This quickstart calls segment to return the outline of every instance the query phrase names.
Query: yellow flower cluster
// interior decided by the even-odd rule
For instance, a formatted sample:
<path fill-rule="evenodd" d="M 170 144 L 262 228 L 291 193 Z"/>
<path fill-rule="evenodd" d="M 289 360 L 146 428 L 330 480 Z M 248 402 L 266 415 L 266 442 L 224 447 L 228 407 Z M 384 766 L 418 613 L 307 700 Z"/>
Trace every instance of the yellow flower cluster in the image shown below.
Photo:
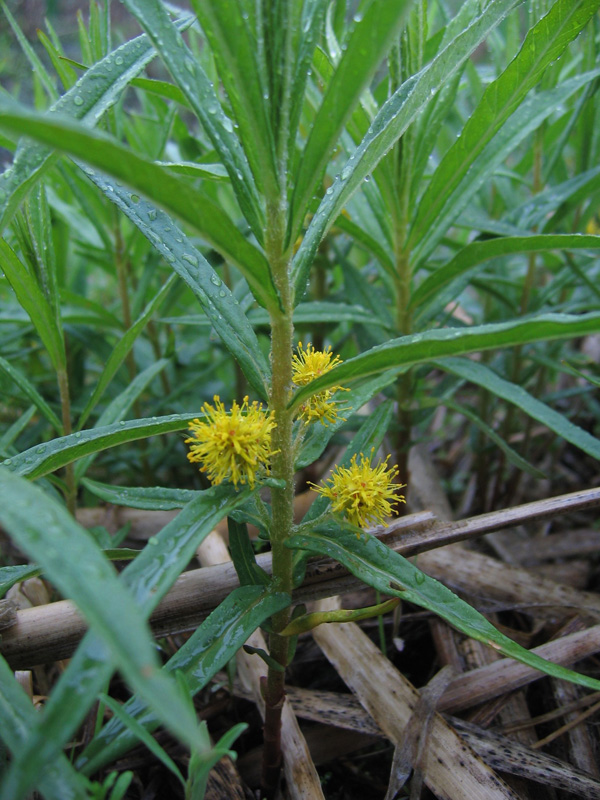
<path fill-rule="evenodd" d="M 327 482 L 332 485 L 323 487 L 313 485 L 315 491 L 332 500 L 332 511 L 343 514 L 351 524 L 364 528 L 367 524 L 382 523 L 390 516 L 399 502 L 405 502 L 404 496 L 395 493 L 404 486 L 393 482 L 399 472 L 396 466 L 388 469 L 387 464 L 389 456 L 375 467 L 371 466 L 371 459 L 360 454 L 360 463 L 357 463 L 357 457 L 355 453 L 348 468 L 338 467 L 334 470 Z"/>
<path fill-rule="evenodd" d="M 262 405 L 255 401 L 249 405 L 247 396 L 240 407 L 235 400 L 228 413 L 219 397 L 213 396 L 214 406 L 207 402 L 201 407 L 206 420 L 195 419 L 189 423 L 190 438 L 186 439 L 186 443 L 191 444 L 188 459 L 192 462 L 201 462 L 201 472 L 205 472 L 212 484 L 217 485 L 228 479 L 232 481 L 236 487 L 240 484 L 248 484 L 253 487 L 256 480 L 256 473 L 261 470 L 268 471 L 269 458 L 274 454 L 271 450 L 271 431 L 276 425 L 273 412 L 264 411 Z"/>
<path fill-rule="evenodd" d="M 296 386 L 303 386 L 308 384 L 342 362 L 338 355 L 333 356 L 330 347 L 323 351 L 316 351 L 310 342 L 304 351 L 302 342 L 299 342 L 297 353 L 293 355 L 292 363 L 293 371 L 292 380 Z M 338 405 L 332 398 L 336 391 L 347 391 L 343 386 L 335 386 L 312 395 L 300 408 L 299 415 L 307 424 L 314 420 L 320 420 L 325 424 L 329 422 L 335 422 L 338 418 Z"/>

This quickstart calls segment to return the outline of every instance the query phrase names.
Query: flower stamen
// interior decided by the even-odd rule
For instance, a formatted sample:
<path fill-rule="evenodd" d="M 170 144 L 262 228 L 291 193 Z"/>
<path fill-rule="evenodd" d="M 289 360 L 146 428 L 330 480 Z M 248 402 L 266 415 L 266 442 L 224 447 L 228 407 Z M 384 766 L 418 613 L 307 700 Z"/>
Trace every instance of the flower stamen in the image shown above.
<path fill-rule="evenodd" d="M 214 406 L 208 402 L 203 405 L 201 409 L 205 416 L 205 420 L 195 419 L 189 423 L 190 437 L 184 441 L 191 446 L 187 457 L 190 462 L 201 462 L 200 472 L 206 473 L 212 485 L 218 485 L 228 478 L 236 487 L 240 484 L 249 484 L 252 488 L 255 484 L 257 472 L 268 472 L 270 457 L 275 454 L 271 449 L 271 431 L 276 425 L 273 412 L 268 412 L 256 401 L 249 405 L 248 397 L 244 397 L 241 407 L 234 400 L 231 409 L 228 413 L 217 395 L 213 397 Z"/>
<path fill-rule="evenodd" d="M 405 502 L 405 497 L 396 492 L 406 484 L 399 485 L 395 481 L 399 471 L 396 465 L 388 469 L 389 456 L 375 467 L 371 465 L 373 450 L 370 458 L 360 454 L 360 463 L 357 462 L 357 454 L 353 455 L 349 467 L 337 467 L 326 482 L 331 485 L 322 487 L 311 484 L 313 490 L 332 500 L 332 512 L 344 515 L 348 522 L 362 529 L 369 524 L 379 523 L 384 524 L 386 519 L 392 515 L 398 503 Z"/>

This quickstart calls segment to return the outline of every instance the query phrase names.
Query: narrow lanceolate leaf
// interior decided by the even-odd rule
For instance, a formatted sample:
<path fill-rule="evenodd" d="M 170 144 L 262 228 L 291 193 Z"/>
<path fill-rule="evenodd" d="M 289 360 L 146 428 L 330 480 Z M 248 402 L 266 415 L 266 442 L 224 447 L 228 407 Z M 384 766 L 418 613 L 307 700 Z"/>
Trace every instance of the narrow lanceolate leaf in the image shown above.
<path fill-rule="evenodd" d="M 45 573 L 63 594 L 74 601 L 90 626 L 105 642 L 126 679 L 146 700 L 163 723 L 189 746 L 206 752 L 210 747 L 206 733 L 203 737 L 195 719 L 172 682 L 162 673 L 151 634 L 131 594 L 123 585 L 109 561 L 103 555 L 89 533 L 76 522 L 61 504 L 21 477 L 3 469 L 0 476 L 0 520 L 17 545 L 42 567 Z"/>
<path fill-rule="evenodd" d="M 427 258 L 446 233 L 451 224 L 457 220 L 474 195 L 507 157 L 523 142 L 549 117 L 564 105 L 571 96 L 600 75 L 600 69 L 596 69 L 566 81 L 554 88 L 531 95 L 525 99 L 470 166 L 468 171 L 446 196 L 444 204 L 420 239 L 414 243 L 413 257 L 415 264 Z"/>
<path fill-rule="evenodd" d="M 319 42 L 322 30 L 322 25 L 328 5 L 328 0 L 306 0 L 303 4 L 299 28 L 297 32 L 298 41 L 296 62 L 294 66 L 291 84 L 291 99 L 288 144 L 288 153 L 293 155 L 298 130 L 298 126 L 302 111 L 306 86 L 316 46 Z"/>
<path fill-rule="evenodd" d="M 78 420 L 77 429 L 82 428 L 112 379 L 130 351 L 138 337 L 146 326 L 152 316 L 166 298 L 168 292 L 175 279 L 173 274 L 161 287 L 148 304 L 138 319 L 120 338 L 112 352 L 88 401 Z"/>
<path fill-rule="evenodd" d="M 380 542 L 377 538 L 365 533 L 358 540 L 354 528 L 350 529 L 343 522 L 320 525 L 313 533 L 293 536 L 285 544 L 292 548 L 299 548 L 334 558 L 343 565 L 354 575 L 383 593 L 403 599 L 435 613 L 458 630 L 506 655 L 545 673 L 596 690 L 600 689 L 600 681 L 552 663 L 523 648 L 500 632 L 482 615 L 439 582 L 426 575 L 410 562 Z"/>
<path fill-rule="evenodd" d="M 345 385 L 351 381 L 395 367 L 408 366 L 429 362 L 440 358 L 505 347 L 517 346 L 533 342 L 576 337 L 596 333 L 600 330 L 600 313 L 593 312 L 581 315 L 550 314 L 504 323 L 476 326 L 468 328 L 439 329 L 391 340 L 345 362 L 296 392 L 290 404 L 290 408 L 296 408 L 315 392 L 337 385 Z"/>
<path fill-rule="evenodd" d="M 182 508 L 199 494 L 198 490 L 177 489 L 165 487 L 130 487 L 107 484 L 87 478 L 83 478 L 82 482 L 87 489 L 101 499 L 111 504 L 146 510 L 170 510 Z"/>
<path fill-rule="evenodd" d="M 62 424 L 55 413 L 50 407 L 31 382 L 18 370 L 9 362 L 0 356 L 0 368 L 22 391 L 26 395 L 53 427 L 57 433 L 62 434 L 63 430 Z"/>
<path fill-rule="evenodd" d="M 211 48 L 225 90 L 232 107 L 239 130 L 257 185 L 270 197 L 277 191 L 278 173 L 275 155 L 275 144 L 269 118 L 269 87 L 263 84 L 257 58 L 257 42 L 251 31 L 251 23 L 241 4 L 232 0 L 221 0 L 217 3 L 207 2 L 203 0 L 192 0 L 192 5 Z"/>
<path fill-rule="evenodd" d="M 11 774 L 21 788 L 31 786 L 38 776 L 45 776 L 44 764 L 51 770 L 58 753 L 75 732 L 99 692 L 109 679 L 116 665 L 105 645 L 93 631 L 88 633 L 53 690 L 41 716 L 37 715 L 27 740 L 14 758 Z M 250 490 L 237 491 L 231 486 L 219 486 L 199 493 L 173 521 L 163 528 L 137 557 L 121 574 L 121 581 L 131 589 L 144 617 L 148 618 L 193 555 L 197 547 L 222 517 L 230 513 L 253 494 Z"/>
<path fill-rule="evenodd" d="M 191 289 L 201 304 L 206 315 L 229 351 L 236 359 L 250 383 L 263 399 L 267 399 L 270 380 L 270 371 L 253 329 L 235 298 L 204 257 L 191 243 L 189 239 L 165 213 L 119 187 L 108 179 L 97 175 L 90 175 L 90 179 L 127 215 Z"/>
<path fill-rule="evenodd" d="M 74 121 L 56 117 L 48 117 L 0 99 L 1 127 L 29 136 L 46 145 L 68 153 L 100 169 L 150 198 L 156 203 L 194 226 L 226 258 L 236 265 L 244 274 L 260 302 L 270 308 L 278 303 L 267 262 L 263 254 L 244 238 L 226 214 L 209 198 L 201 195 L 185 180 L 159 164 L 135 153 L 101 131 L 90 129 Z"/>
<path fill-rule="evenodd" d="M 155 55 L 155 50 L 144 34 L 125 43 L 89 69 L 72 88 L 54 103 L 49 112 L 81 120 L 86 125 L 93 126 L 116 100 L 131 80 L 138 75 Z M 0 235 L 8 223 L 22 200 L 56 158 L 53 152 L 43 145 L 27 142 L 19 144 L 12 166 L 0 176 Z M 192 23 L 193 17 L 186 15 L 178 24 L 183 28 Z"/>
<path fill-rule="evenodd" d="M 416 117 L 429 103 L 437 91 L 443 87 L 463 64 L 472 52 L 521 0 L 491 0 L 482 13 L 438 54 L 429 65 L 405 82 L 380 110 L 364 138 L 326 194 L 310 224 L 294 260 L 293 271 L 297 300 L 301 298 L 315 253 L 321 240 L 348 200 Z"/>
<path fill-rule="evenodd" d="M 245 586 L 235 590 L 210 615 L 191 637 L 169 661 L 164 669 L 170 672 L 183 671 L 193 694 L 197 693 L 235 654 L 254 630 L 269 617 L 289 604 L 290 596 L 282 593 L 270 593 L 262 586 Z M 92 774 L 137 743 L 120 721 L 113 719 L 103 729 L 78 759 L 76 766 L 86 774 Z M 155 729 L 158 724 L 157 718 L 139 698 L 132 698 L 123 708 L 149 730 Z"/>
<path fill-rule="evenodd" d="M 413 247 L 423 239 L 427 231 L 476 159 L 538 81 L 546 68 L 559 57 L 570 42 L 575 38 L 597 10 L 599 5 L 598 0 L 557 0 L 549 11 L 528 33 L 519 52 L 499 78 L 488 86 L 479 104 L 467 122 L 462 133 L 440 163 L 421 201 L 410 237 L 409 246 Z"/>
<path fill-rule="evenodd" d="M 63 339 L 54 314 L 42 290 L 33 276 L 4 239 L 0 239 L 0 266 L 13 289 L 21 306 L 25 309 L 38 333 L 51 359 L 56 371 L 64 369 L 66 358 Z"/>
<path fill-rule="evenodd" d="M 553 250 L 597 250 L 600 246 L 600 236 L 573 234 L 537 235 L 515 237 L 500 237 L 489 240 L 473 242 L 465 247 L 446 264 L 430 274 L 414 292 L 409 305 L 420 312 L 431 299 L 437 297 L 442 289 L 451 288 L 455 280 L 466 274 L 471 275 L 473 269 L 493 258 L 518 253 L 541 252 Z"/>
<path fill-rule="evenodd" d="M 300 164 L 300 168 L 295 180 L 290 214 L 289 237 L 292 242 L 297 236 L 310 201 L 319 185 L 346 123 L 350 117 L 363 92 L 369 85 L 376 71 L 393 43 L 397 38 L 412 4 L 412 0 L 397 0 L 393 2 L 380 2 L 372 0 L 362 7 L 363 15 L 350 36 L 346 47 L 328 86 L 314 121 Z"/>
<path fill-rule="evenodd" d="M 0 655 L 0 725 L 2 729 L 2 741 L 14 756 L 26 741 L 30 731 L 37 721 L 38 713 L 31 701 L 15 678 L 14 673 Z M 87 781 L 73 766 L 64 754 L 59 751 L 56 755 L 56 760 L 53 765 L 54 769 L 41 776 L 39 787 L 46 800 L 79 800 L 87 796 Z M 4 782 L 0 786 L 0 792 L 7 797 L 4 791 Z"/>
<path fill-rule="evenodd" d="M 77 432 L 31 448 L 16 456 L 4 460 L 0 465 L 19 475 L 25 475 L 32 479 L 48 474 L 84 456 L 112 447 L 152 436 L 185 429 L 190 421 L 198 414 L 174 415 L 147 418 L 131 421 L 124 421 L 103 427 Z"/>
<path fill-rule="evenodd" d="M 600 441 L 589 433 L 571 422 L 563 415 L 555 411 L 544 403 L 536 399 L 520 386 L 503 379 L 492 370 L 482 364 L 467 359 L 449 358 L 435 363 L 437 367 L 483 387 L 490 392 L 513 404 L 560 436 L 596 459 L 600 460 Z"/>
<path fill-rule="evenodd" d="M 257 239 L 261 241 L 263 230 L 263 213 L 254 178 L 247 158 L 234 131 L 232 122 L 224 113 L 213 85 L 171 21 L 164 5 L 160 0 L 124 0 L 124 4 L 137 19 L 150 38 L 172 76 L 201 122 L 228 173 L 241 208 Z"/>

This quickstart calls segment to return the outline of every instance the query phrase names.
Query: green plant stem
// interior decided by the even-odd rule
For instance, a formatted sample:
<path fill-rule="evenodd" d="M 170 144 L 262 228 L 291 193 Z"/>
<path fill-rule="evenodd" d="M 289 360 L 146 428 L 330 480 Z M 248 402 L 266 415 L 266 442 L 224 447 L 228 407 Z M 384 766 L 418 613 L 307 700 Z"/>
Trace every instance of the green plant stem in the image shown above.
<path fill-rule="evenodd" d="M 272 489 L 272 518 L 271 539 L 274 589 L 292 594 L 292 551 L 284 545 L 292 530 L 294 486 L 293 434 L 293 413 L 287 409 L 292 387 L 293 315 L 293 302 L 289 272 L 289 258 L 284 251 L 285 223 L 285 207 L 280 201 L 268 204 L 265 249 L 283 308 L 271 312 L 271 355 L 272 379 L 270 405 L 275 414 L 276 426 L 272 435 L 272 444 L 275 454 L 272 459 L 272 476 L 285 482 L 285 489 Z M 277 788 L 281 763 L 281 746 L 280 742 L 281 714 L 284 697 L 284 672 L 269 668 L 263 694 L 265 702 L 264 751 L 262 784 L 266 797 L 274 797 Z M 269 637 L 270 656 L 285 668 L 288 662 L 289 646 L 287 638 L 277 635 L 289 623 L 290 611 L 286 608 L 271 619 L 274 632 Z"/>
<path fill-rule="evenodd" d="M 68 437 L 72 432 L 72 427 L 70 397 L 68 374 L 66 367 L 62 367 L 57 373 L 57 377 L 61 407 L 61 412 L 63 428 L 63 435 Z M 65 471 L 66 496 L 67 508 L 74 517 L 76 509 L 76 504 L 77 488 L 75 478 L 74 463 L 66 464 Z"/>

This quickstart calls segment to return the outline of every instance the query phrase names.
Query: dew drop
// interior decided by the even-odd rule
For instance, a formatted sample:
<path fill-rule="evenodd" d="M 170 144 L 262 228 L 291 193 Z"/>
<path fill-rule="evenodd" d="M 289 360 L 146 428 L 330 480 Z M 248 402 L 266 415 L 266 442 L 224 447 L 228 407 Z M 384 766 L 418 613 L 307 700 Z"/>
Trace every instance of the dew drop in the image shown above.
<path fill-rule="evenodd" d="M 157 216 L 157 214 L 156 210 L 152 209 L 151 208 L 148 212 L 148 218 L 151 220 L 155 220 Z"/>
<path fill-rule="evenodd" d="M 78 439 L 80 439 L 82 435 L 82 433 L 80 432 L 76 432 L 75 434 L 75 438 Z"/>
<path fill-rule="evenodd" d="M 125 421 L 121 421 L 118 423 L 122 426 L 125 426 Z"/>
<path fill-rule="evenodd" d="M 217 275 L 213 274 L 210 279 L 212 284 L 216 286 L 221 286 L 222 282 L 220 278 Z"/>
<path fill-rule="evenodd" d="M 352 169 L 350 165 L 346 165 L 342 171 L 341 176 L 342 180 L 345 180 L 350 176 Z"/>
<path fill-rule="evenodd" d="M 43 454 L 46 450 L 47 449 L 46 446 L 42 445 L 36 449 L 36 454 Z"/>
<path fill-rule="evenodd" d="M 12 459 L 8 458 L 10 459 L 7 459 L 3 462 L 5 466 L 8 466 L 12 465 Z"/>
<path fill-rule="evenodd" d="M 417 572 L 415 575 L 415 580 L 418 585 L 422 585 L 425 581 L 426 580 L 426 576 L 421 572 Z"/>
<path fill-rule="evenodd" d="M 136 204 L 140 202 L 140 198 L 138 195 L 134 194 L 132 194 L 131 197 L 131 201 Z"/>
<path fill-rule="evenodd" d="M 119 55 L 115 57 L 115 63 L 120 66 L 121 65 L 123 64 L 123 57 Z"/>
<path fill-rule="evenodd" d="M 194 255 L 186 253 L 182 254 L 182 259 L 194 266 L 198 266 L 198 260 Z"/>
<path fill-rule="evenodd" d="M 226 292 L 224 290 L 220 290 L 219 292 L 219 296 L 223 298 L 227 297 L 226 296 Z"/>
<path fill-rule="evenodd" d="M 233 133 L 233 126 L 231 120 L 227 117 L 225 117 L 223 121 L 223 126 L 229 133 Z"/>
<path fill-rule="evenodd" d="M 82 106 L 84 102 L 83 98 L 79 95 L 76 95 L 73 99 L 74 104 L 77 106 Z"/>

